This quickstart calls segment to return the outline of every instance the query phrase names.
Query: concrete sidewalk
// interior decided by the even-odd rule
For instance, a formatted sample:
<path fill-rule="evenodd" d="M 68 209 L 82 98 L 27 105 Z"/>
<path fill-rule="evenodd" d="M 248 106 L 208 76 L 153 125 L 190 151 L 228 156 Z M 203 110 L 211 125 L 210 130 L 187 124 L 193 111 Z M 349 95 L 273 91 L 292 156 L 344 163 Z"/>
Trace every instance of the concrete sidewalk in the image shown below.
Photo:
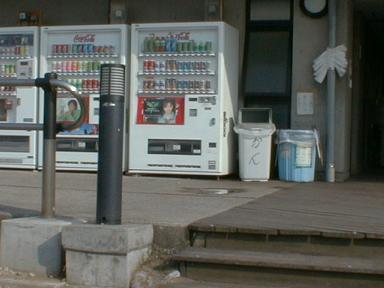
<path fill-rule="evenodd" d="M 187 225 L 200 219 L 211 216 L 280 190 L 289 188 L 299 184 L 274 181 L 260 183 L 242 182 L 237 180 L 223 179 L 219 180 L 213 179 L 200 179 L 168 177 L 130 176 L 123 176 L 123 190 L 122 223 L 149 223 L 155 226 L 155 244 L 164 247 L 175 247 L 183 245 Z M 15 217 L 35 216 L 39 214 L 41 207 L 41 182 L 42 176 L 41 172 L 10 170 L 0 170 L 0 212 L 8 213 Z M 58 172 L 56 182 L 56 207 L 57 215 L 85 220 L 94 222 L 96 214 L 96 188 L 97 174 L 90 173 Z"/>

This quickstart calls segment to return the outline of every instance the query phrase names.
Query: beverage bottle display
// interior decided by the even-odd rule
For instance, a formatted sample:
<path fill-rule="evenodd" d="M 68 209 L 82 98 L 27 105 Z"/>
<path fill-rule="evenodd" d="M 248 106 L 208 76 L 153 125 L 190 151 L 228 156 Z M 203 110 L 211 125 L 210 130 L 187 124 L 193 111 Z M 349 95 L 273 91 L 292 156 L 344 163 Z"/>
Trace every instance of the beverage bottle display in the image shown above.
<path fill-rule="evenodd" d="M 177 50 L 177 40 L 175 36 L 173 35 L 171 35 L 171 50 L 169 51 L 174 52 L 178 51 Z"/>
<path fill-rule="evenodd" d="M 160 50 L 160 41 L 159 37 L 156 37 L 154 41 L 154 52 L 159 52 Z"/>
<path fill-rule="evenodd" d="M 166 39 L 165 51 L 167 52 L 171 52 L 172 50 L 172 40 L 170 35 L 168 35 Z"/>
<path fill-rule="evenodd" d="M 160 41 L 159 53 L 160 52 L 165 52 L 166 50 L 166 41 L 164 37 L 162 37 Z"/>

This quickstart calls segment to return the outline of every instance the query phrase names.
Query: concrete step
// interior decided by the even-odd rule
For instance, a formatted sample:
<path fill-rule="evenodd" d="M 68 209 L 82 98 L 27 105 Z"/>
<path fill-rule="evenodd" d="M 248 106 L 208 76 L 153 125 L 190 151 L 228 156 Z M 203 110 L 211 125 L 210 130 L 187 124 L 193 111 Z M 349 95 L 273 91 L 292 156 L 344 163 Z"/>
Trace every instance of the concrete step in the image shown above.
<path fill-rule="evenodd" d="M 263 284 L 245 285 L 229 283 L 224 283 L 216 282 L 217 283 L 210 282 L 190 281 L 192 280 L 189 281 L 185 283 L 174 283 L 159 287 L 162 288 L 321 288 L 322 286 L 318 287 L 314 287 L 312 284 L 304 286 L 300 285 L 300 286 L 294 283 L 288 284 L 290 283 L 284 284 L 267 284 L 265 283 Z"/>
<path fill-rule="evenodd" d="M 246 232 L 228 231 L 219 232 L 215 231 L 208 232 L 204 231 L 192 230 L 190 230 L 191 239 L 191 243 L 194 247 L 215 248 L 219 249 L 240 250 L 264 252 L 297 253 L 301 254 L 348 257 L 356 257 L 370 259 L 380 259 L 384 258 L 384 239 L 370 239 L 358 237 L 354 238 L 325 235 L 306 234 L 302 231 L 296 231 L 273 233 L 253 233 L 253 231 Z"/>
<path fill-rule="evenodd" d="M 292 284 L 305 286 L 306 285 L 315 285 L 312 287 L 384 287 L 384 260 L 373 260 L 349 257 L 317 256 L 288 253 L 273 253 L 233 250 L 229 250 L 198 248 L 191 247 L 186 249 L 178 254 L 174 255 L 173 259 L 180 263 L 180 268 L 183 276 L 193 279 L 204 281 L 216 281 L 245 284 L 247 285 L 257 283 L 261 285 L 288 285 Z"/>

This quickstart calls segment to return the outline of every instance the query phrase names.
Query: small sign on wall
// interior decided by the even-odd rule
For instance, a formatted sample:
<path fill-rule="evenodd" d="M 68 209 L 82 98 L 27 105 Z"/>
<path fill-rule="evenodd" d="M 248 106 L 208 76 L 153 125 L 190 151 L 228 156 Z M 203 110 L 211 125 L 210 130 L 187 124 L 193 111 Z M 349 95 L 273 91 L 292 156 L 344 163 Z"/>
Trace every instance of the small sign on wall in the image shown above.
<path fill-rule="evenodd" d="M 314 113 L 314 93 L 312 92 L 298 92 L 297 95 L 297 114 L 300 115 L 313 115 Z"/>

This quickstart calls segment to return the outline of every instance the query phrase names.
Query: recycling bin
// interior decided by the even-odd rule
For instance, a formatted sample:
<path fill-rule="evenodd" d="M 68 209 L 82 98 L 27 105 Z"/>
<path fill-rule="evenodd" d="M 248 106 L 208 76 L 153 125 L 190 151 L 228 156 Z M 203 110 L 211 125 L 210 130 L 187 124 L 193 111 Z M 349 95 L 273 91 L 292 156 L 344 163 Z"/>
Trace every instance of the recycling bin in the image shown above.
<path fill-rule="evenodd" d="M 277 135 L 277 145 L 278 169 L 279 179 L 284 181 L 301 182 L 313 182 L 315 173 L 316 152 L 319 145 L 317 130 L 278 130 Z"/>
<path fill-rule="evenodd" d="M 274 124 L 272 122 L 272 110 L 263 108 L 243 108 L 239 110 L 239 115 L 238 124 L 234 127 L 234 131 L 238 134 L 239 140 L 239 176 L 242 181 L 267 181 L 270 177 L 271 154 L 272 136 L 276 129 Z"/>

